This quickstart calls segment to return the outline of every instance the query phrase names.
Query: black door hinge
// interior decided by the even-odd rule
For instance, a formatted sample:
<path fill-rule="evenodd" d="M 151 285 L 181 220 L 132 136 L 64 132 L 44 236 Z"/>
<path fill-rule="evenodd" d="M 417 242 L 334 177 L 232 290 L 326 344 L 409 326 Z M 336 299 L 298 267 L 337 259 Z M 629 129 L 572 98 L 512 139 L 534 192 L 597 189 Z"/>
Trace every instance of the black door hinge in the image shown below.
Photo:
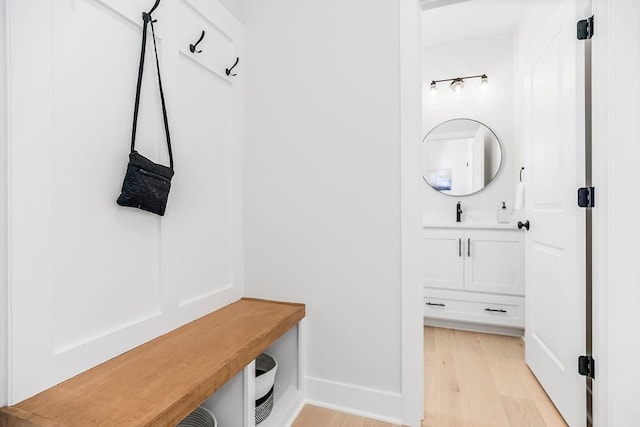
<path fill-rule="evenodd" d="M 591 356 L 586 356 L 582 355 L 584 356 L 579 356 L 578 361 L 578 372 L 580 375 L 589 377 L 593 379 L 595 378 L 595 359 Z"/>
<path fill-rule="evenodd" d="M 577 26 L 577 39 L 580 40 L 591 39 L 594 34 L 594 16 L 591 16 L 590 18 L 578 21 Z"/>
<path fill-rule="evenodd" d="M 595 207 L 595 187 L 584 187 L 578 189 L 578 206 L 585 208 L 591 208 Z"/>

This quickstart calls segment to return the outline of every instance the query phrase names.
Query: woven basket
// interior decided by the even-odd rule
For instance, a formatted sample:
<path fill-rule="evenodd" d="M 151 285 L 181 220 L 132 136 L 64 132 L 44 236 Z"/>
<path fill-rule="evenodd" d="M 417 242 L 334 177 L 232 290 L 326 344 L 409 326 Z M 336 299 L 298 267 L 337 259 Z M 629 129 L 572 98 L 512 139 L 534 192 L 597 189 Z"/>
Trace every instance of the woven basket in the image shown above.
<path fill-rule="evenodd" d="M 272 411 L 273 407 L 273 400 L 274 388 L 272 387 L 267 394 L 260 399 L 256 400 L 255 411 L 255 421 L 256 425 L 260 423 L 266 419 Z"/>
<path fill-rule="evenodd" d="M 257 400 L 265 396 L 275 383 L 275 378 L 278 366 L 276 359 L 266 353 L 262 353 L 256 358 L 255 365 L 255 374 L 256 378 L 255 389 L 255 399 Z"/>
<path fill-rule="evenodd" d="M 271 412 L 273 407 L 273 399 L 275 378 L 278 366 L 276 359 L 265 353 L 261 353 L 256 359 L 255 364 L 256 384 L 255 407 L 256 425 L 266 419 Z"/>
<path fill-rule="evenodd" d="M 199 406 L 179 423 L 176 427 L 217 427 L 217 421 L 214 415 L 210 410 L 203 406 Z"/>

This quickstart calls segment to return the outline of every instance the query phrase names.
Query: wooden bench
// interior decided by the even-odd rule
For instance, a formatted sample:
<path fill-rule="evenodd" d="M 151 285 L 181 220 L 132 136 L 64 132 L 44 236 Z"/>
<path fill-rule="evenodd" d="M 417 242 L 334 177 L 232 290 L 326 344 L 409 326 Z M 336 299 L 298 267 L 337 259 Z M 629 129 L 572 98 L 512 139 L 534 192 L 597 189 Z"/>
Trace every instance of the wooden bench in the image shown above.
<path fill-rule="evenodd" d="M 118 356 L 17 404 L 0 409 L 0 427 L 62 426 L 66 427 L 100 425 L 111 426 L 170 426 L 175 425 L 252 361 L 305 316 L 305 305 L 286 303 L 244 298 Z"/>

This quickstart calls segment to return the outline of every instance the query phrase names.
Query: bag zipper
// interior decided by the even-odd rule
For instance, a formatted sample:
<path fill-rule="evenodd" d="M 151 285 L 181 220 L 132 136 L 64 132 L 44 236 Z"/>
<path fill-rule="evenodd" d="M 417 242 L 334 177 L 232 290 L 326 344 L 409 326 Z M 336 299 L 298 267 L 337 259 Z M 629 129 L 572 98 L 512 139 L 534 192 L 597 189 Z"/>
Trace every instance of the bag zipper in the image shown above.
<path fill-rule="evenodd" d="M 170 183 L 170 180 L 167 178 L 161 175 L 139 168 L 140 172 L 145 175 L 164 181 L 168 183 Z"/>

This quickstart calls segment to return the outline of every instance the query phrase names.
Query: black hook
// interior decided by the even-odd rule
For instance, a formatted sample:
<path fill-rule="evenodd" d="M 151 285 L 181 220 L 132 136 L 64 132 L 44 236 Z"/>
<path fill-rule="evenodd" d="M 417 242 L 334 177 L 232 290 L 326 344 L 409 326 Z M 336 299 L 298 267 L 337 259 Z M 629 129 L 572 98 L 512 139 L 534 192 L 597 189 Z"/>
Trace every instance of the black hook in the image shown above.
<path fill-rule="evenodd" d="M 155 4 L 154 5 L 151 9 L 147 14 L 150 15 L 152 14 L 159 5 L 159 4 L 161 0 L 156 0 Z"/>
<path fill-rule="evenodd" d="M 142 12 L 143 21 L 148 22 L 158 22 L 155 20 L 152 21 L 151 16 L 151 15 L 159 5 L 159 4 L 161 0 L 156 0 L 155 4 L 153 6 L 149 12 Z"/>
<path fill-rule="evenodd" d="M 525 169 L 525 167 L 521 167 L 520 174 L 520 182 L 522 182 L 522 174 Z"/>
<path fill-rule="evenodd" d="M 203 51 L 201 50 L 196 50 L 197 45 L 202 41 L 205 35 L 205 31 L 203 29 L 201 35 L 201 36 L 195 44 L 190 44 L 189 47 L 191 53 L 200 53 Z"/>
<path fill-rule="evenodd" d="M 237 57 L 235 62 L 233 66 L 231 68 L 227 68 L 226 71 L 226 75 L 229 76 L 236 76 L 236 74 L 231 74 L 231 72 L 237 65 L 239 61 L 239 57 Z"/>

